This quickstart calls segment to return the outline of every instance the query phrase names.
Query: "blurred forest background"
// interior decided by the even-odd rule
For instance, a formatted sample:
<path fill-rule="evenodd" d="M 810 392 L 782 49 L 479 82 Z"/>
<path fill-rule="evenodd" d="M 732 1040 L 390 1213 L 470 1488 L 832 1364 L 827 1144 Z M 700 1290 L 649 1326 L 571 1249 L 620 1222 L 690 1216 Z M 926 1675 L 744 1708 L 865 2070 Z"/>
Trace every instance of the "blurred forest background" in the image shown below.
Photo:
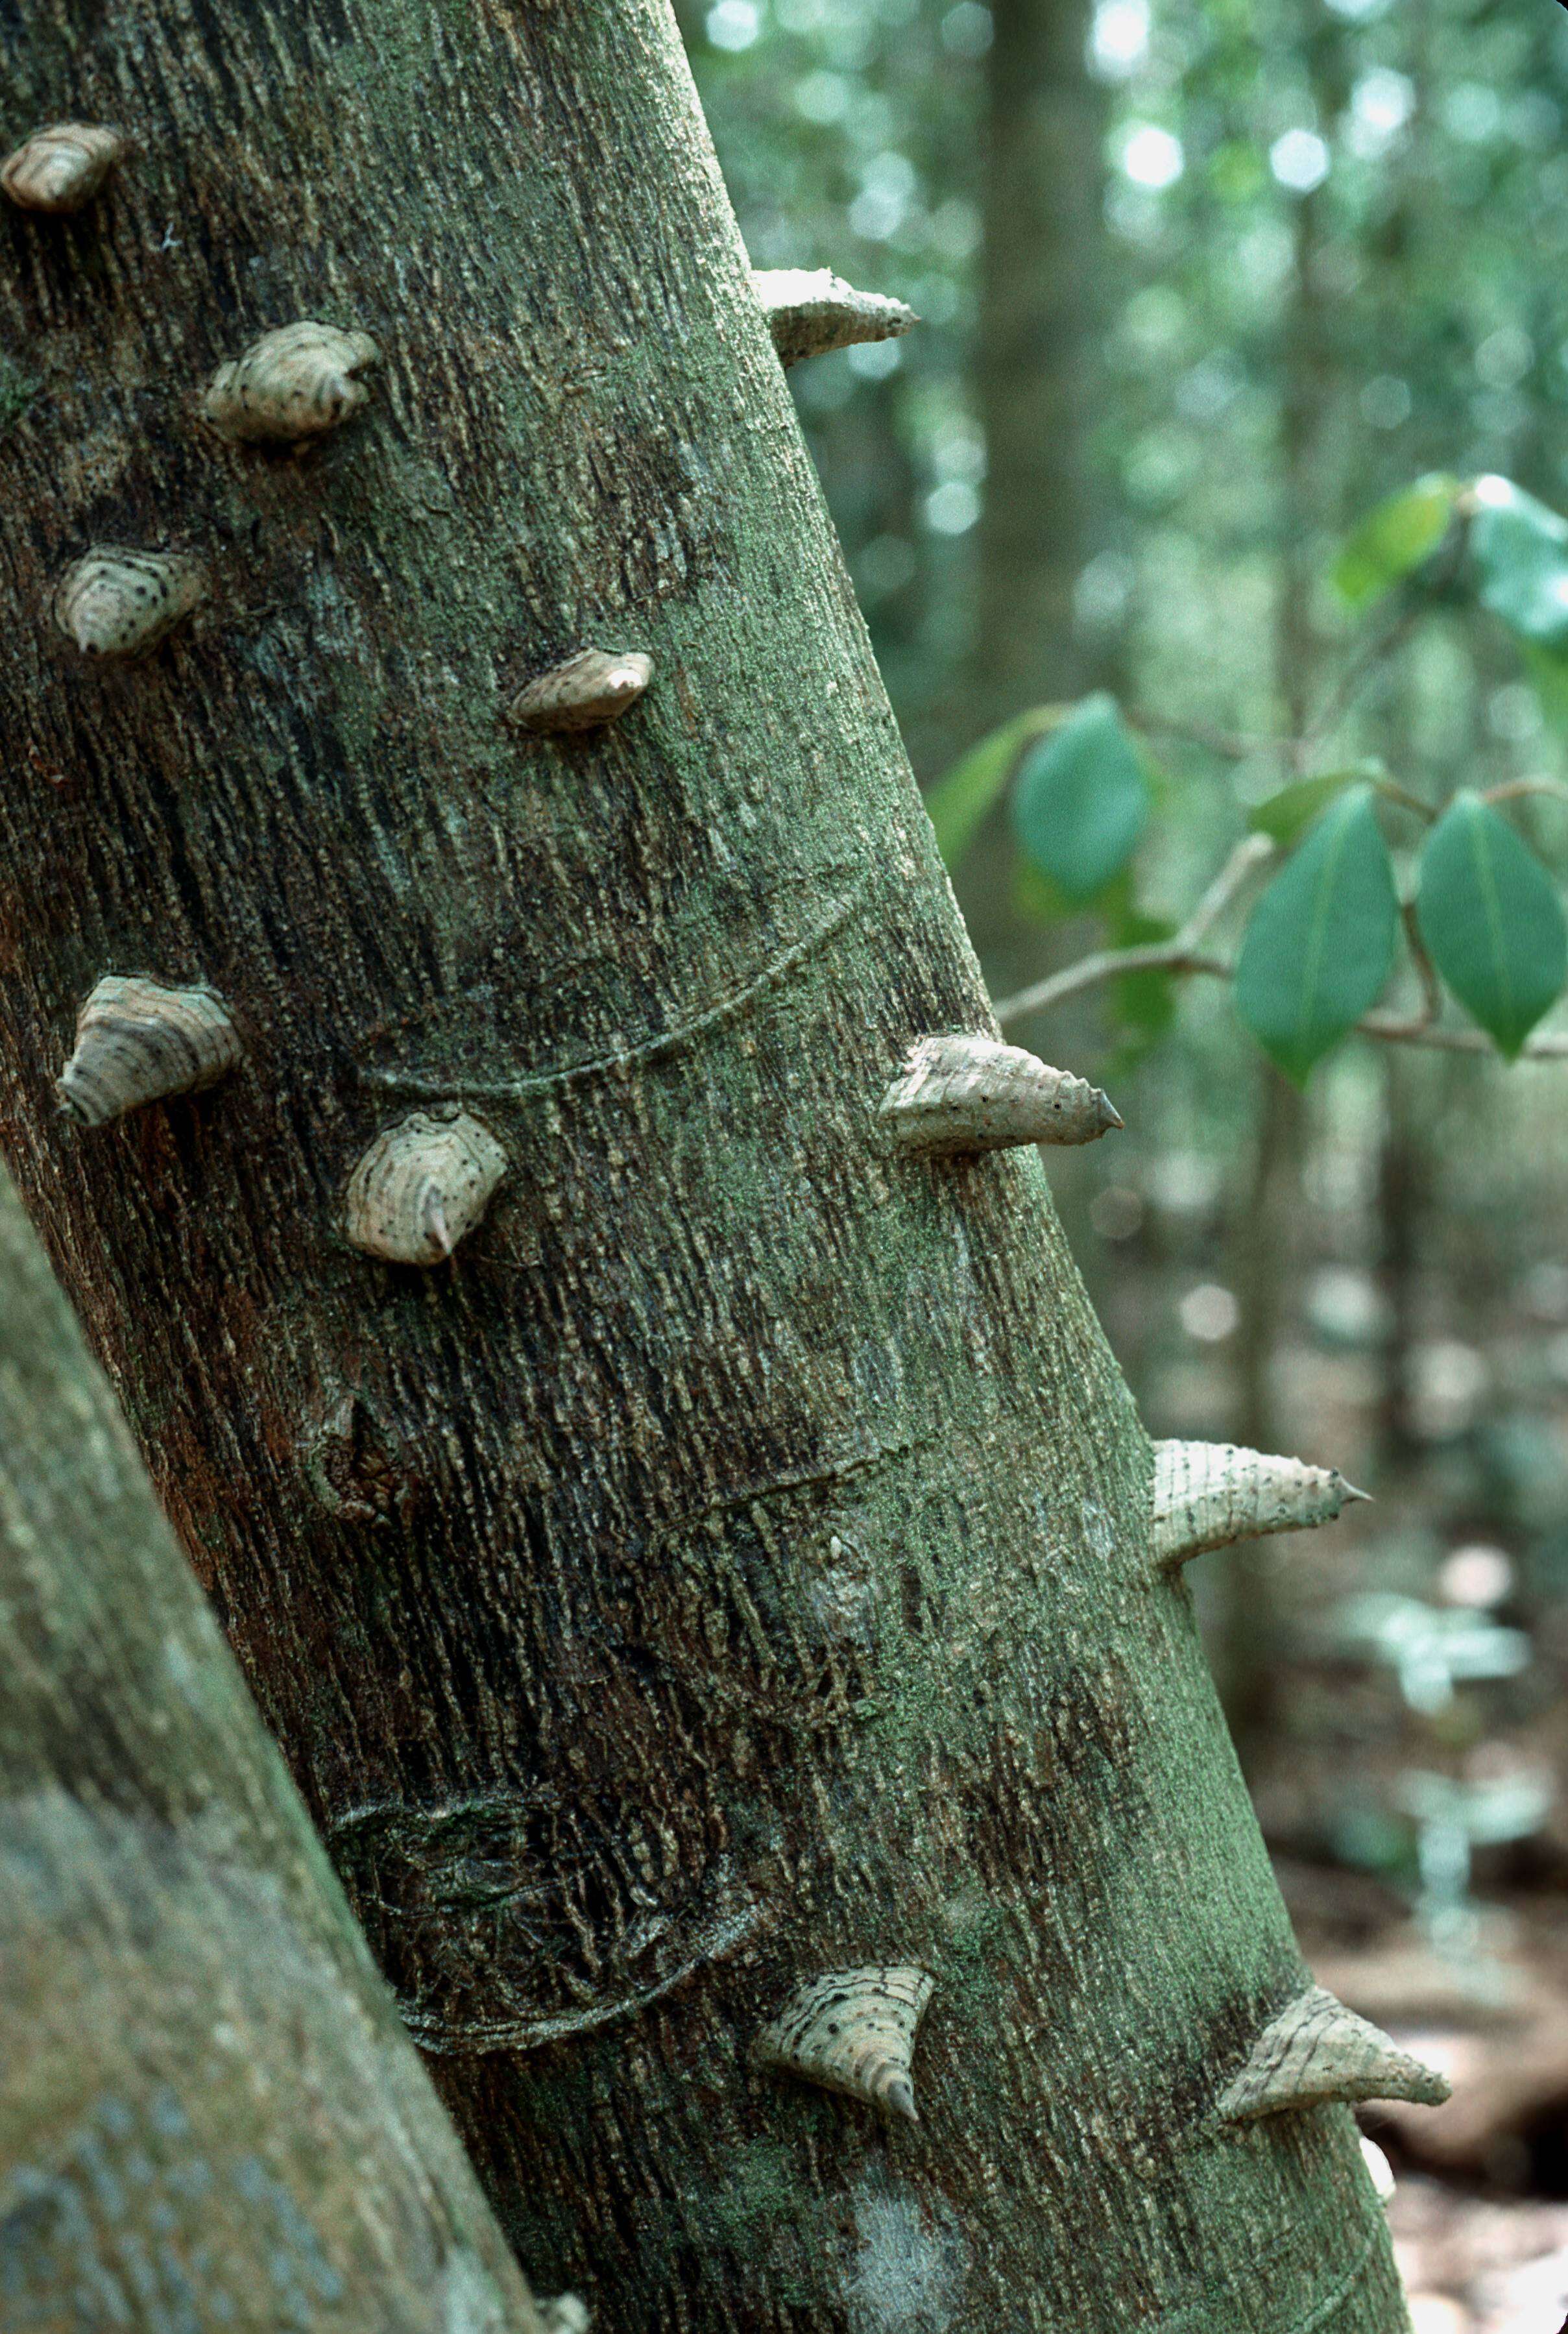
<path fill-rule="evenodd" d="M 1312 771 L 1375 773 L 1386 803 L 1496 789 L 1559 883 L 1568 872 L 1568 532 L 1550 514 L 1568 510 L 1568 13 L 1549 0 L 679 0 L 684 34 L 755 266 L 824 266 L 915 306 L 917 331 L 799 366 L 790 378 L 892 698 L 996 998 L 1007 998 L 1105 947 L 1162 940 L 1183 922 L 1262 806 Z M 1394 2221 L 1421 2334 L 1557 2334 L 1568 2291 L 1568 1061 L 1349 1037 L 1297 1090 L 1264 1056 L 1225 981 L 1144 973 L 1005 1017 L 1007 1037 L 1110 1088 L 1128 1131 L 1050 1163 L 1067 1231 L 1151 1433 L 1233 1440 L 1336 1464 L 1375 1497 L 1330 1530 L 1210 1556 L 1189 1571 L 1255 1801 L 1304 1945 L 1324 1982 L 1453 2074 L 1451 2107 L 1367 2124 L 1402 2169 Z M 1076 904 L 1031 863 L 997 778 L 962 758 L 1004 723 L 1109 691 L 1142 759 L 1150 814 L 1116 879 Z M 1524 567 L 1467 584 L 1448 524 L 1473 483 L 1525 513 Z M 1384 818 L 1398 869 L 1419 837 Z"/>

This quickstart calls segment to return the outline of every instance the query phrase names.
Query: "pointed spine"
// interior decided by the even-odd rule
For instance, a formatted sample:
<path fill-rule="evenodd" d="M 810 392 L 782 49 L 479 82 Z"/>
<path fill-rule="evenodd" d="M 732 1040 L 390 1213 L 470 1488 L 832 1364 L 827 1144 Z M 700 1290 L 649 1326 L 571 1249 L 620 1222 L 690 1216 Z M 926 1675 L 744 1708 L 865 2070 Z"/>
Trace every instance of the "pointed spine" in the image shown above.
<path fill-rule="evenodd" d="M 107 976 L 97 983 L 79 1012 L 74 1048 L 56 1087 L 63 1111 L 80 1125 L 99 1126 L 151 1102 L 205 1089 L 239 1064 L 244 1049 L 223 1000 L 207 988 L 176 989 L 142 977 Z"/>
<path fill-rule="evenodd" d="M 345 1231 L 350 1243 L 361 1251 L 390 1262 L 429 1268 L 445 1262 L 482 1219 L 508 1164 L 506 1153 L 481 1122 L 454 1105 L 442 1112 L 414 1112 L 382 1132 L 361 1157 L 351 1176 L 345 1198 Z"/>
<path fill-rule="evenodd" d="M 903 1966 L 868 1966 L 831 1972 L 803 1983 L 754 2044 L 754 2057 L 759 2065 L 782 2070 L 874 2107 L 885 2116 L 917 2122 L 910 2064 L 917 2030 L 935 1982 L 923 1969 Z"/>
<path fill-rule="evenodd" d="M 1166 1573 L 1209 1549 L 1275 1532 L 1311 1528 L 1336 1519 L 1346 1502 L 1366 1498 L 1334 1470 L 1235 1446 L 1185 1441 L 1163 1441 L 1155 1445 L 1153 1546 L 1157 1569 Z"/>
<path fill-rule="evenodd" d="M 1262 2030 L 1245 2062 L 1217 2101 L 1217 2113 L 1223 2122 L 1247 2123 L 1267 2115 L 1331 2101 L 1398 2100 L 1429 2106 L 1441 2105 L 1451 2094 L 1447 2078 L 1399 2049 L 1390 2036 L 1350 2010 L 1323 1988 L 1313 1988 L 1284 2007 Z"/>
<path fill-rule="evenodd" d="M 1102 1092 L 1084 1081 L 1049 1066 L 1024 1050 L 985 1037 L 962 1034 L 925 1037 L 915 1044 L 899 1077 L 886 1090 L 878 1114 L 885 1131 L 899 1148 L 935 1156 L 959 1156 L 1039 1143 L 1077 1144 L 1095 1140 L 1123 1123 Z"/>
<path fill-rule="evenodd" d="M 346 423 L 368 401 L 369 391 L 357 374 L 380 361 L 379 345 L 367 334 L 305 318 L 265 334 L 236 359 L 219 366 L 201 401 L 203 417 L 220 436 L 236 442 L 289 444 L 322 437 Z"/>
<path fill-rule="evenodd" d="M 890 296 L 861 292 L 826 268 L 753 271 L 752 283 L 782 364 L 787 367 L 811 357 L 856 344 L 901 336 L 919 319 L 905 303 Z"/>
<path fill-rule="evenodd" d="M 534 679 L 512 702 L 511 717 L 522 726 L 537 732 L 580 732 L 598 728 L 621 718 L 646 692 L 653 673 L 652 659 L 641 651 L 612 652 L 587 648 Z"/>
<path fill-rule="evenodd" d="M 56 587 L 53 609 L 57 626 L 83 655 L 105 661 L 129 661 L 149 654 L 206 596 L 207 576 L 202 562 L 184 554 L 148 552 L 113 545 L 96 545 L 71 565 Z"/>
<path fill-rule="evenodd" d="M 1386 2206 L 1392 2199 L 1396 2192 L 1396 2180 L 1389 2159 L 1381 2148 L 1363 2134 L 1360 2142 L 1362 2157 L 1379 2200 Z"/>
<path fill-rule="evenodd" d="M 100 190 L 109 173 L 130 149 L 130 140 L 121 130 L 106 125 L 63 121 L 38 130 L 0 164 L 0 189 L 20 207 L 50 214 L 71 214 L 83 207 Z"/>
<path fill-rule="evenodd" d="M 588 2334 L 591 2322 L 589 2310 L 581 2299 L 569 2291 L 537 2304 L 544 2334 Z"/>

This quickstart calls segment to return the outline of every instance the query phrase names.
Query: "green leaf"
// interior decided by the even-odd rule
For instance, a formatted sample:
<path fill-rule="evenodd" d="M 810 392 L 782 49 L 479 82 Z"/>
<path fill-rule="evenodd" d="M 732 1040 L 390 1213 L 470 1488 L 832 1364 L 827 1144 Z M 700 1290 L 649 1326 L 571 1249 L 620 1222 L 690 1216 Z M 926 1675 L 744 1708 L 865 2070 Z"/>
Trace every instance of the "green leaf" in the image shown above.
<path fill-rule="evenodd" d="M 1064 720 L 1068 709 L 1053 706 L 1030 709 L 986 735 L 935 783 L 924 798 L 944 862 L 950 873 L 957 868 L 986 814 L 1001 795 L 1022 751 L 1034 738 Z"/>
<path fill-rule="evenodd" d="M 1526 641 L 1523 650 L 1525 670 L 1546 723 L 1554 730 L 1568 731 L 1568 653 Z"/>
<path fill-rule="evenodd" d="M 1275 1063 L 1299 1085 L 1313 1066 L 1375 1000 L 1389 976 L 1397 940 L 1399 912 L 1389 854 L 1374 812 L 1372 787 L 1364 782 L 1343 794 L 1323 813 L 1295 853 L 1257 901 L 1243 943 L 1235 978 L 1235 1002 L 1241 1018 Z"/>
<path fill-rule="evenodd" d="M 1024 854 L 1072 901 L 1083 902 L 1096 895 L 1130 860 L 1149 815 L 1150 790 L 1143 757 L 1110 696 L 1101 693 L 1087 699 L 1052 736 L 1025 754 L 1013 797 L 1014 825 Z"/>
<path fill-rule="evenodd" d="M 1013 906 L 1020 917 L 1048 929 L 1087 914 L 1107 917 L 1113 928 L 1117 920 L 1131 911 L 1133 892 L 1131 870 L 1124 867 L 1088 900 L 1071 899 L 1053 880 L 1020 854 L 1014 863 L 1010 890 Z"/>
<path fill-rule="evenodd" d="M 1352 609 L 1363 609 L 1419 565 L 1440 543 L 1451 521 L 1460 482 L 1446 475 L 1431 474 L 1380 502 L 1356 527 L 1342 547 L 1333 570 L 1333 581 L 1342 599 Z"/>
<path fill-rule="evenodd" d="M 1134 1047 L 1144 1051 L 1166 1033 L 1175 1018 L 1178 1004 L 1171 975 L 1161 968 L 1120 974 L 1110 985 L 1110 1004 L 1123 1034 L 1122 1059 L 1129 1059 Z M 1130 909 L 1114 920 L 1110 938 L 1114 946 L 1130 949 L 1169 940 L 1178 929 L 1173 922 Z"/>
<path fill-rule="evenodd" d="M 1417 912 L 1421 938 L 1436 968 L 1457 998 L 1510 1060 L 1517 1055 L 1529 1032 L 1559 995 L 1568 976 L 1568 925 L 1554 885 L 1544 866 L 1504 817 L 1470 791 L 1461 791 L 1429 834 L 1419 858 Z"/>
<path fill-rule="evenodd" d="M 1375 761 L 1362 761 L 1350 767 L 1294 781 L 1255 806 L 1248 823 L 1251 830 L 1265 834 L 1284 848 L 1292 845 L 1325 807 L 1351 786 L 1383 776 L 1383 765 Z"/>
<path fill-rule="evenodd" d="M 1475 488 L 1480 506 L 1471 526 L 1471 550 L 1480 580 L 1479 600 L 1525 641 L 1557 649 L 1568 644 L 1568 521 L 1505 479 L 1485 478 Z"/>

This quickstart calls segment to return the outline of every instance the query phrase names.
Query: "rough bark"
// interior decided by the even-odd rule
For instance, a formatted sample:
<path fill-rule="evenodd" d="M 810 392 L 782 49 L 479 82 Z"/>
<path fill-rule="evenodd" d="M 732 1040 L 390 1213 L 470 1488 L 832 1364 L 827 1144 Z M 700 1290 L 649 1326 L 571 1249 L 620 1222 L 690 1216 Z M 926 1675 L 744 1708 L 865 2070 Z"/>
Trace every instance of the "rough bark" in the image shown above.
<path fill-rule="evenodd" d="M 875 1111 L 914 1037 L 994 1027 L 850 596 L 663 0 L 311 0 L 197 8 L 194 0 L 34 0 L 6 58 L 20 110 L 124 117 L 144 146 L 93 216 L 9 227 L 8 323 L 46 389 L 7 440 L 6 719 L 24 772 L 0 804 L 5 1142 L 351 1894 L 518 2246 L 540 2281 L 583 2288 L 608 2329 L 1173 2329 L 1380 2334 L 1403 2323 L 1385 2233 L 1345 2109 L 1322 2107 L 1220 2133 L 1207 2111 L 1302 1974 L 1178 1585 L 1151 1577 L 1150 1451 L 1064 1250 L 1035 1153 L 930 1162 L 882 1149 Z M 214 983 L 248 1037 L 245 1069 L 206 1095 L 72 1137 L 48 1099 L 78 998 L 111 966 Z M 434 1271 L 377 1265 L 343 1243 L 341 1194 L 355 1161 L 391 1117 L 441 1102 L 477 1114 L 513 1162 L 485 1222 Z M 303 461 L 210 442 L 190 392 L 260 330 L 305 313 L 370 332 L 385 353 L 368 410 Z M 876 1963 L 935 1978 L 915 2053 L 918 2129 L 752 2063 L 753 2042 L 813 1978 Z M 206 622 L 119 674 L 71 663 L 34 620 L 53 574 L 91 533 L 130 540 L 199 538 L 226 580 Z M 652 655 L 652 686 L 622 721 L 579 739 L 534 739 L 501 718 L 521 682 L 584 643 Z"/>
<path fill-rule="evenodd" d="M 307 1818 L 163 1517 L 101 1373 L 90 1359 L 4 1169 L 0 1169 L 0 2318 L 11 2334 L 29 2329 L 226 2328 L 251 2334 L 329 2323 L 347 2334 L 546 2334 L 467 2163 L 379 1980 Z"/>

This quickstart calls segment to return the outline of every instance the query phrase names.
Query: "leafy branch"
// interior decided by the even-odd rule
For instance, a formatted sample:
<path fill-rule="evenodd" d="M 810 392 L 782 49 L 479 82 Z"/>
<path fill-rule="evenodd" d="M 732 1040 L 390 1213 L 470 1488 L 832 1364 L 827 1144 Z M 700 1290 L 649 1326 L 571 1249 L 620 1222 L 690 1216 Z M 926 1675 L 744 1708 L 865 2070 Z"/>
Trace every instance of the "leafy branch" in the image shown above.
<path fill-rule="evenodd" d="M 1145 712 L 1123 713 L 1110 697 L 1034 709 L 983 740 L 927 798 L 948 865 L 954 866 L 991 804 L 1008 790 L 1021 855 L 1054 913 L 1086 908 L 1111 914 L 1121 939 L 996 1003 L 1003 1026 L 1130 975 L 1228 980 L 1241 1018 L 1276 1063 L 1299 1084 L 1327 1052 L 1352 1032 L 1389 1043 L 1529 1059 L 1568 1059 L 1568 1034 L 1532 1035 L 1568 979 L 1568 925 L 1553 878 L 1498 807 L 1534 798 L 1568 804 L 1568 783 L 1549 776 L 1524 776 L 1429 803 L 1374 761 L 1313 772 L 1311 762 L 1378 670 L 1402 648 L 1429 608 L 1470 602 L 1503 619 L 1522 643 L 1536 687 L 1568 704 L 1568 522 L 1503 480 L 1427 477 L 1377 508 L 1349 540 L 1334 569 L 1342 597 L 1360 611 L 1398 591 L 1396 616 L 1354 651 L 1302 738 L 1256 738 Z M 1273 749 L 1294 776 L 1263 804 L 1186 921 L 1174 933 L 1132 909 L 1129 868 L 1163 786 L 1147 741 L 1160 736 L 1186 738 L 1229 759 Z M 1411 883 L 1401 900 L 1378 807 L 1419 823 Z M 1402 935 L 1421 989 L 1414 1013 L 1379 1008 Z M 1254 894 L 1238 953 L 1217 953 L 1211 937 L 1228 911 Z M 1442 1018 L 1448 993 L 1467 1010 L 1476 1027 L 1454 1027 Z"/>

